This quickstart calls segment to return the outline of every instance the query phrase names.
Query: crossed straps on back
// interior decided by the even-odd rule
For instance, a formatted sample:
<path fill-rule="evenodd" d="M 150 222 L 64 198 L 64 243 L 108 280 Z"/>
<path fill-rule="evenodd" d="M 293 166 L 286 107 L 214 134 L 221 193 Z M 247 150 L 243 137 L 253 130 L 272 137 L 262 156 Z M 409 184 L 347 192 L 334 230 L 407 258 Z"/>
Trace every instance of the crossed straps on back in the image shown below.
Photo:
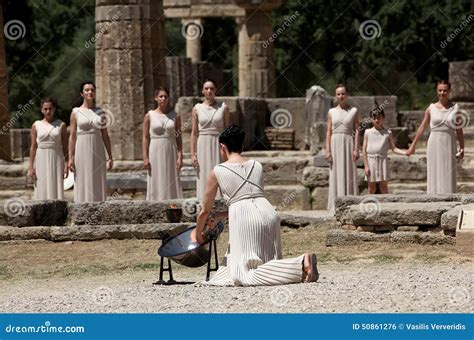
<path fill-rule="evenodd" d="M 255 160 L 253 160 L 252 165 L 248 174 L 244 177 L 232 169 L 221 164 L 220 164 L 216 166 L 224 168 L 230 171 L 239 177 L 243 180 L 241 184 L 237 187 L 227 200 L 226 204 L 229 206 L 231 202 L 231 201 L 242 188 L 246 183 L 249 183 L 261 190 L 262 194 L 263 192 L 263 188 L 259 185 L 249 180 L 249 178 L 252 173 L 255 166 Z"/>

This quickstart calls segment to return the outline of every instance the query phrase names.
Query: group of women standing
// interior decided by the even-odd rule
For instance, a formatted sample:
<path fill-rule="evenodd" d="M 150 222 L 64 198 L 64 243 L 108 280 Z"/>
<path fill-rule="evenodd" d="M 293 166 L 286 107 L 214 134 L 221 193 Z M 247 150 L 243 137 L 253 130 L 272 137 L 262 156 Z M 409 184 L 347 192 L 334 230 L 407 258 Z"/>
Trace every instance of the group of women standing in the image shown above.
<path fill-rule="evenodd" d="M 449 94 L 451 86 L 448 81 L 443 80 L 436 83 L 438 101 L 429 105 L 424 114 L 423 120 L 409 149 L 404 151 L 396 148 L 391 131 L 383 126 L 384 116 L 383 107 L 376 107 L 369 113 L 372 120 L 373 127 L 365 131 L 362 149 L 363 153 L 365 174 L 369 185 L 369 194 L 375 193 L 376 183 L 380 186 L 381 193 L 388 193 L 389 171 L 387 153 L 390 148 L 395 153 L 410 156 L 415 152 L 415 147 L 426 129 L 430 124 L 430 134 L 427 146 L 427 194 L 447 194 L 456 192 L 457 159 L 462 159 L 464 155 L 464 140 L 462 126 L 463 120 L 458 105 L 449 101 Z M 358 185 L 356 169 L 356 162 L 359 157 L 359 113 L 355 107 L 351 107 L 346 103 L 347 93 L 347 87 L 343 84 L 337 84 L 335 93 L 338 104 L 335 108 L 330 109 L 328 113 L 326 143 L 326 158 L 330 165 L 329 179 L 328 210 L 334 211 L 336 197 L 358 194 Z M 459 141 L 459 149 L 456 148 Z"/>
<path fill-rule="evenodd" d="M 110 139 L 108 134 L 105 113 L 101 108 L 95 106 L 95 84 L 87 81 L 81 85 L 80 91 L 83 101 L 82 105 L 73 109 L 70 118 L 70 135 L 68 143 L 65 123 L 54 117 L 56 105 L 53 99 L 47 98 L 41 102 L 41 108 L 44 118 L 35 122 L 32 127 L 32 138 L 29 174 L 35 182 L 35 199 L 64 199 L 63 180 L 71 170 L 75 177 L 74 202 L 106 201 L 106 171 L 113 168 L 113 160 Z M 142 145 L 143 149 L 144 168 L 148 171 L 146 199 L 156 201 L 183 197 L 179 174 L 183 162 L 181 124 L 181 117 L 175 112 L 170 110 L 169 93 L 166 88 L 162 87 L 155 92 L 156 109 L 148 111 L 144 116 Z M 203 85 L 204 102 L 196 105 L 192 111 L 192 128 L 191 149 L 192 165 L 197 171 L 197 197 L 200 201 L 204 194 L 207 177 L 214 167 L 221 162 L 218 137 L 229 123 L 229 110 L 226 104 L 215 100 L 216 86 L 212 80 L 206 80 Z"/>

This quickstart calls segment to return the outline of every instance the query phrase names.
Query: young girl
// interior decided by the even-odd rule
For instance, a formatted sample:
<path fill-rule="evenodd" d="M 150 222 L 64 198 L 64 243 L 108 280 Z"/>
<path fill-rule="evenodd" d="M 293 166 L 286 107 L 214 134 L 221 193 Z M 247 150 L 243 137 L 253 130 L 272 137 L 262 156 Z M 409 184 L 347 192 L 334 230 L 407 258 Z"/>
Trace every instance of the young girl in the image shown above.
<path fill-rule="evenodd" d="M 389 177 L 387 153 L 390 148 L 395 154 L 405 155 L 406 152 L 396 147 L 391 131 L 383 127 L 384 119 L 384 112 L 382 108 L 378 107 L 369 112 L 372 119 L 373 127 L 365 131 L 363 145 L 363 157 L 365 168 L 365 172 L 368 183 L 369 194 L 374 194 L 376 190 L 376 183 L 379 183 L 381 193 L 384 194 L 388 193 L 388 183 Z"/>

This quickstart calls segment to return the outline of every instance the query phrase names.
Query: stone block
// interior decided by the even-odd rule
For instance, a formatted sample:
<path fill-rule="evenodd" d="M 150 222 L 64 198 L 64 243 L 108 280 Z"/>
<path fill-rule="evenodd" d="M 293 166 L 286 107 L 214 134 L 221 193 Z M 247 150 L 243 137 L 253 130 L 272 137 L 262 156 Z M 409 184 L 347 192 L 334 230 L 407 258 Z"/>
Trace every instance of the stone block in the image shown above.
<path fill-rule="evenodd" d="M 62 225 L 65 223 L 67 216 L 67 201 L 25 201 L 20 198 L 15 197 L 5 201 L 0 206 L 0 225 L 21 227 L 34 226 L 41 226 Z"/>
<path fill-rule="evenodd" d="M 419 227 L 417 226 L 400 226 L 396 227 L 396 230 L 402 232 L 414 232 L 419 231 Z"/>
<path fill-rule="evenodd" d="M 384 125 L 388 128 L 394 127 L 398 126 L 397 117 L 397 96 L 349 96 L 347 100 L 350 106 L 355 106 L 358 110 L 360 117 L 361 122 L 369 118 L 369 114 L 372 109 L 377 105 L 382 106 L 385 114 L 385 121 Z"/>
<path fill-rule="evenodd" d="M 440 227 L 446 232 L 454 232 L 458 223 L 459 216 L 463 209 L 470 206 L 471 205 L 459 205 L 450 209 L 442 214 L 441 219 Z"/>
<path fill-rule="evenodd" d="M 269 185 L 265 187 L 265 196 L 276 209 L 277 211 L 296 210 L 311 210 L 310 201 L 310 194 L 309 189 L 303 186 L 299 185 Z"/>
<path fill-rule="evenodd" d="M 392 203 L 382 203 L 373 196 L 367 196 L 367 199 L 359 204 L 350 206 L 343 211 L 336 209 L 336 219 L 341 224 L 347 224 L 375 226 L 423 225 L 439 226 L 441 222 L 441 215 L 451 208 L 457 205 L 457 203 L 442 202 L 438 203 L 408 203 L 404 202 Z"/>
<path fill-rule="evenodd" d="M 264 177 L 265 184 L 281 184 L 279 185 L 288 184 L 295 184 L 300 183 L 304 168 L 305 168 L 309 161 L 309 159 L 298 157 L 277 157 L 269 159 L 256 159 L 261 162 L 263 167 Z"/>
<path fill-rule="evenodd" d="M 311 194 L 312 210 L 325 210 L 327 209 L 328 199 L 328 187 L 315 187 Z"/>
<path fill-rule="evenodd" d="M 407 149 L 409 146 L 410 141 L 408 128 L 404 127 L 392 127 L 390 129 L 394 138 L 396 147 L 403 149 Z"/>
<path fill-rule="evenodd" d="M 304 168 L 301 180 L 301 182 L 304 186 L 312 188 L 317 187 L 328 187 L 329 183 L 329 168 L 324 168 L 312 166 L 308 166 Z"/>
<path fill-rule="evenodd" d="M 449 79 L 452 85 L 450 95 L 452 100 L 457 101 L 461 101 L 474 102 L 474 87 L 473 83 L 474 75 L 474 60 L 469 60 L 465 61 L 449 62 Z"/>
<path fill-rule="evenodd" d="M 427 177 L 427 170 L 426 155 L 413 155 L 409 157 L 398 155 L 390 154 L 389 159 L 389 163 L 390 179 L 393 180 L 408 181 L 406 180 L 415 181 L 425 181 Z"/>

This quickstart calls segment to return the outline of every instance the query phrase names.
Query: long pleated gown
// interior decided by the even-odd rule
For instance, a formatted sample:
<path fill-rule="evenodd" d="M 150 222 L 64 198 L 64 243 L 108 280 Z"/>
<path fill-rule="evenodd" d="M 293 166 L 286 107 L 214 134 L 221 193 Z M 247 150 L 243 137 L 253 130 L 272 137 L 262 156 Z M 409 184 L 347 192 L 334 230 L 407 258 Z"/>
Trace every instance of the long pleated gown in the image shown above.
<path fill-rule="evenodd" d="M 151 170 L 148 174 L 147 189 L 147 200 L 156 201 L 170 199 L 182 198 L 182 190 L 179 175 L 176 168 L 177 154 L 177 147 L 175 133 L 176 112 L 171 112 L 166 115 L 152 110 L 148 112 L 150 120 L 150 134 L 149 157 L 151 166 Z"/>
<path fill-rule="evenodd" d="M 456 193 L 457 189 L 457 183 L 456 179 L 457 175 L 456 146 L 456 117 L 459 109 L 457 104 L 447 109 L 442 109 L 438 108 L 433 104 L 429 105 L 430 117 L 430 134 L 427 145 L 427 194 L 445 194 Z"/>
<path fill-rule="evenodd" d="M 328 114 L 331 116 L 332 124 L 331 152 L 332 158 L 332 163 L 330 164 L 329 179 L 328 210 L 335 211 L 335 201 L 337 197 L 349 195 L 358 195 L 358 187 L 356 169 L 356 165 L 352 158 L 354 147 L 353 137 L 354 127 L 354 121 L 357 111 L 354 106 L 348 110 L 337 108 L 330 109 Z"/>
<path fill-rule="evenodd" d="M 60 120 L 56 120 L 51 123 L 43 121 L 37 121 L 34 123 L 37 134 L 37 149 L 35 161 L 35 167 L 37 179 L 35 183 L 34 199 L 41 200 L 49 200 L 64 199 L 64 193 L 63 175 L 64 167 L 64 154 L 61 137 L 61 128 L 64 123 Z"/>
<path fill-rule="evenodd" d="M 75 168 L 74 202 L 94 202 L 106 200 L 106 154 L 101 132 L 101 123 L 100 116 L 95 112 L 99 112 L 99 107 L 94 110 L 82 108 L 73 108 L 75 114 L 77 125 L 77 137 L 74 156 Z"/>
<path fill-rule="evenodd" d="M 215 167 L 215 171 L 219 186 L 229 207 L 229 247 L 225 259 L 217 272 L 207 284 L 214 285 L 256 286 L 261 285 L 277 285 L 301 282 L 304 255 L 294 258 L 282 259 L 280 232 L 280 219 L 273 207 L 264 196 L 263 187 L 263 169 L 261 164 L 253 159 L 243 163 L 223 163 Z"/>
<path fill-rule="evenodd" d="M 209 107 L 203 104 L 196 104 L 196 109 L 198 117 L 198 124 L 199 128 L 197 144 L 197 157 L 199 165 L 199 170 L 197 174 L 196 193 L 198 200 L 202 200 L 205 193 L 207 178 L 212 169 L 221 162 L 219 148 L 218 138 L 220 134 L 224 129 L 224 113 L 226 104 L 217 102 L 213 107 Z M 221 198 L 221 193 L 217 192 L 216 198 Z"/>

